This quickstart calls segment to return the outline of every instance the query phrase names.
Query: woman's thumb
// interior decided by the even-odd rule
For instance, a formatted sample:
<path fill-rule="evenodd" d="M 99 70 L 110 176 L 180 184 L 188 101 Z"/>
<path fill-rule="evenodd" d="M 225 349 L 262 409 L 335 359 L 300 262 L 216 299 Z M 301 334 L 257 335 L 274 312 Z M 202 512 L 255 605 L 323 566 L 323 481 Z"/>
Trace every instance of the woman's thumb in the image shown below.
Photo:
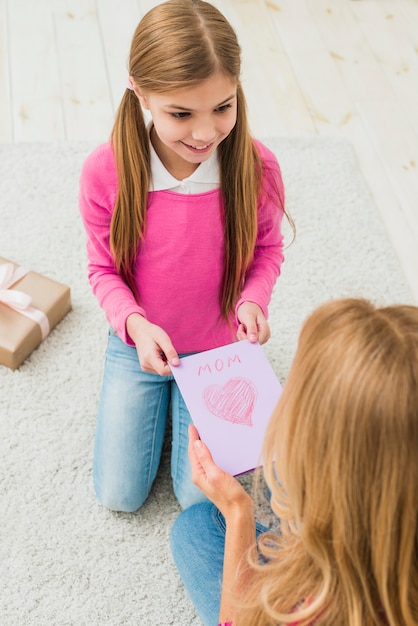
<path fill-rule="evenodd" d="M 201 460 L 205 458 L 205 452 L 203 444 L 201 440 L 199 439 L 194 442 L 194 448 L 199 459 Z"/>
<path fill-rule="evenodd" d="M 199 461 L 205 469 L 206 471 L 209 470 L 213 462 L 210 452 L 206 445 L 199 439 L 194 442 L 194 448 L 196 452 L 196 455 Z"/>

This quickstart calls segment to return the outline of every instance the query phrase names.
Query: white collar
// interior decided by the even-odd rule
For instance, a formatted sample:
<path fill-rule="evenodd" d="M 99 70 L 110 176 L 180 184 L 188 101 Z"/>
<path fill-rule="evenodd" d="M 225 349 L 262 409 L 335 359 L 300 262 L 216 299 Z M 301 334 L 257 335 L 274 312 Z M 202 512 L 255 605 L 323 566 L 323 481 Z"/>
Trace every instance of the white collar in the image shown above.
<path fill-rule="evenodd" d="M 217 155 L 217 151 L 206 161 L 202 162 L 190 176 L 180 181 L 170 174 L 161 161 L 150 140 L 151 171 L 152 175 L 152 180 L 150 184 L 150 191 L 157 191 L 168 190 L 181 191 L 184 189 L 190 193 L 197 193 L 205 191 L 209 188 L 216 188 L 219 184 L 220 179 L 219 172 L 219 167 Z M 152 127 L 150 123 L 148 130 Z"/>

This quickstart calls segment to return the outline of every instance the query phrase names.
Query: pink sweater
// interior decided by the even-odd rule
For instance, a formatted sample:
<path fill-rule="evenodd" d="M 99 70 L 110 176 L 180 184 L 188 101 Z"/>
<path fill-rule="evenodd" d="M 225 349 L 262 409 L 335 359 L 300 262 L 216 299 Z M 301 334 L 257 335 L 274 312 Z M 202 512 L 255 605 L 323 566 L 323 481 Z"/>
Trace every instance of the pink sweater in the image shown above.
<path fill-rule="evenodd" d="M 219 299 L 222 275 L 223 246 L 222 201 L 219 189 L 199 194 L 184 195 L 168 191 L 149 192 L 146 235 L 136 260 L 135 273 L 140 305 L 136 302 L 131 290 L 116 272 L 109 245 L 110 223 L 117 193 L 117 177 L 112 147 L 108 142 L 100 146 L 87 157 L 82 170 L 80 184 L 80 209 L 87 235 L 88 272 L 89 280 L 109 323 L 123 341 L 129 345 L 133 343 L 126 330 L 126 320 L 131 313 L 139 313 L 166 331 L 178 353 L 198 352 L 227 344 L 235 340 L 236 320 L 232 319 L 233 333 L 224 320 L 220 320 Z M 280 228 L 283 213 L 272 190 L 273 183 L 284 201 L 283 185 L 277 159 L 264 145 L 257 143 L 264 165 L 263 191 L 259 200 L 258 217 L 258 234 L 254 260 L 248 272 L 237 306 L 245 300 L 259 304 L 266 316 L 273 286 L 280 272 L 283 242 Z"/>

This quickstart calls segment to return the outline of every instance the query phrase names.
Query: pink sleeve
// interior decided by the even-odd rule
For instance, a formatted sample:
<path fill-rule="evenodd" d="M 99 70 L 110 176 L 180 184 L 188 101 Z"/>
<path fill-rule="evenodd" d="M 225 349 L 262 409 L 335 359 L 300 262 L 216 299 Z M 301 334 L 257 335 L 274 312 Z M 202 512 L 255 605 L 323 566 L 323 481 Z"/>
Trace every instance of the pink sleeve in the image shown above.
<path fill-rule="evenodd" d="M 281 265 L 284 259 L 283 250 L 283 236 L 281 232 L 281 224 L 283 216 L 284 198 L 284 189 L 280 169 L 275 156 L 261 144 L 257 142 L 263 161 L 263 185 L 258 208 L 258 231 L 254 259 L 247 274 L 240 298 L 236 305 L 235 312 L 244 301 L 254 302 L 260 306 L 267 319 L 268 313 L 268 305 L 270 301 L 273 288 L 281 269 Z"/>
<path fill-rule="evenodd" d="M 123 341 L 130 345 L 134 345 L 126 330 L 126 320 L 131 313 L 139 313 L 145 317 L 145 312 L 137 303 L 132 292 L 116 271 L 110 249 L 110 225 L 117 192 L 117 179 L 112 150 L 110 144 L 104 144 L 87 157 L 82 169 L 80 181 L 79 205 L 87 236 L 88 277 L 94 293 L 98 299 L 100 305 L 104 310 L 109 323 Z"/>

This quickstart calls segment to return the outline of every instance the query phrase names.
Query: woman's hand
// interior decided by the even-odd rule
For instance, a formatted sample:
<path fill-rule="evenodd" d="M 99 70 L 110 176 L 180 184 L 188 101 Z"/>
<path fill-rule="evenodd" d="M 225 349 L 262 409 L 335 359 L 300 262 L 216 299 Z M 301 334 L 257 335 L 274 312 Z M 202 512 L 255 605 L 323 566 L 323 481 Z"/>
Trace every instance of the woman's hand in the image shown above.
<path fill-rule="evenodd" d="M 200 439 L 197 429 L 193 425 L 189 425 L 189 447 L 188 449 L 192 472 L 192 479 L 194 484 L 199 487 L 204 494 L 210 499 L 221 512 L 227 520 L 233 515 L 237 513 L 241 514 L 246 509 L 252 512 L 253 508 L 253 501 L 249 495 L 234 477 L 217 466 L 214 462 L 210 452 L 206 445 Z"/>
<path fill-rule="evenodd" d="M 133 314 L 128 317 L 126 325 L 128 333 L 135 343 L 141 368 L 145 372 L 155 373 L 164 376 L 171 374 L 171 370 L 170 366 L 177 366 L 180 362 L 178 355 L 167 333 L 160 327 L 151 323 L 142 316 L 138 314 Z"/>
<path fill-rule="evenodd" d="M 261 344 L 266 343 L 270 337 L 271 334 L 269 325 L 260 307 L 256 304 L 247 300 L 239 306 L 237 313 L 237 317 L 240 323 L 237 333 L 237 337 L 239 340 L 248 339 L 249 341 L 254 343 L 258 341 Z"/>

